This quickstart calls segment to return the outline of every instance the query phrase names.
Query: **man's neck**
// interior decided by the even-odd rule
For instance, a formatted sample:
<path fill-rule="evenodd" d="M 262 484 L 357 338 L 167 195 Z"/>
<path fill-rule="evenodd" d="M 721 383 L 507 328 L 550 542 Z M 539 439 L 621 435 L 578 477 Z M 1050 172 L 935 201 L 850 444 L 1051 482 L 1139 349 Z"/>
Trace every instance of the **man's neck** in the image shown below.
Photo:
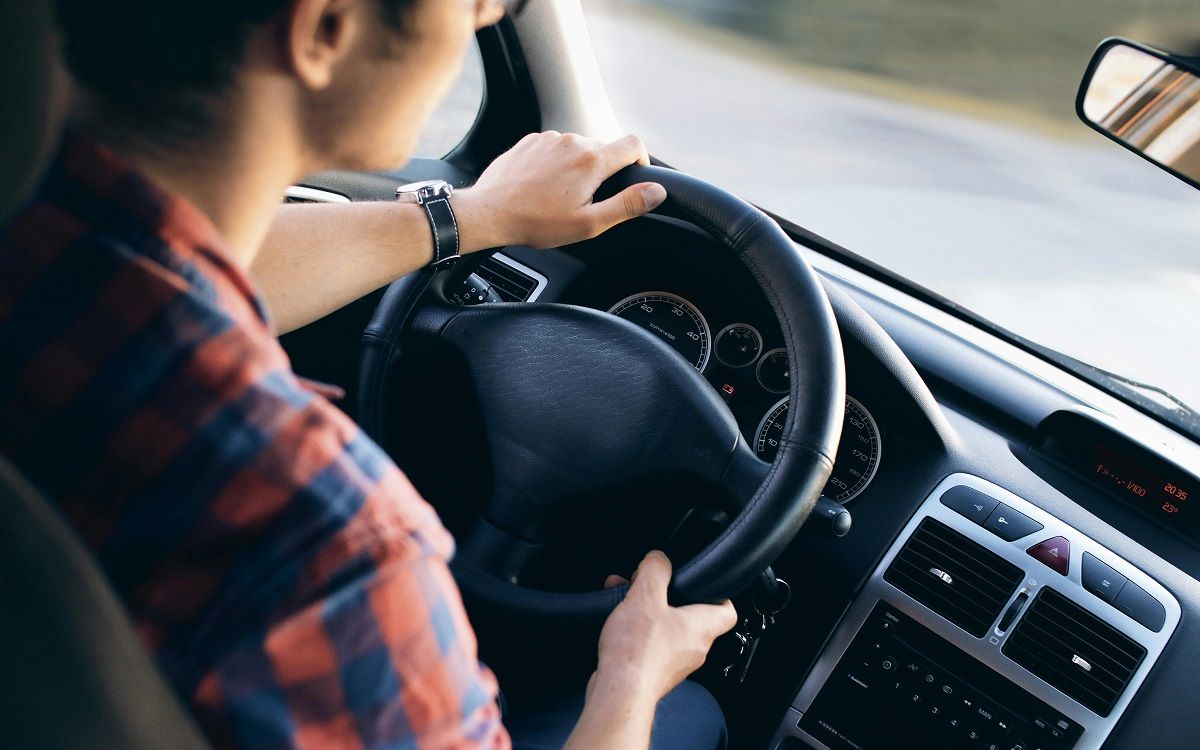
<path fill-rule="evenodd" d="M 97 118 L 85 118 L 82 124 L 84 130 L 113 149 L 121 159 L 166 191 L 180 195 L 195 204 L 212 222 L 226 242 L 235 262 L 244 269 L 249 269 L 273 221 L 284 191 L 299 175 L 305 173 L 293 133 L 281 131 L 276 125 L 282 118 L 257 115 L 254 111 L 243 111 L 237 124 L 224 129 L 222 133 L 175 148 L 150 143 L 118 130 L 119 126 Z"/>

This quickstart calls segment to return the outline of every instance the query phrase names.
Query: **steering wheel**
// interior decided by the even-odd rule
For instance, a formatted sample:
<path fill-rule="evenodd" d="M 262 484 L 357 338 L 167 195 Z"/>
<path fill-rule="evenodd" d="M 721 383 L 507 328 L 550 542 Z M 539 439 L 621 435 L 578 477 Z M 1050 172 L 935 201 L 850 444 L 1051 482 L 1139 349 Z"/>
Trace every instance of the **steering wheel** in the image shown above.
<path fill-rule="evenodd" d="M 519 585 L 519 573 L 543 539 L 546 517 L 570 499 L 668 471 L 683 471 L 721 488 L 739 503 L 738 511 L 719 536 L 691 560 L 677 565 L 670 594 L 674 603 L 719 602 L 743 590 L 784 550 L 806 520 L 831 472 L 844 414 L 845 378 L 840 339 L 832 310 L 815 272 L 776 223 L 755 207 L 697 178 L 659 167 L 631 166 L 614 175 L 598 192 L 598 199 L 640 182 L 659 182 L 670 197 L 654 212 L 695 224 L 726 246 L 750 271 L 778 318 L 791 368 L 790 407 L 773 463 L 761 461 L 743 438 L 732 413 L 701 374 L 658 337 L 621 318 L 587 308 L 557 304 L 493 304 L 459 307 L 422 298 L 432 272 L 419 272 L 394 282 L 383 296 L 363 336 L 359 405 L 360 423 L 378 441 L 384 441 L 388 376 L 406 334 L 437 336 L 454 347 L 465 360 L 482 409 L 493 469 L 494 489 L 478 523 L 457 554 L 452 568 L 464 592 L 514 615 L 576 619 L 604 618 L 621 599 L 627 587 L 581 593 L 538 591 Z"/>

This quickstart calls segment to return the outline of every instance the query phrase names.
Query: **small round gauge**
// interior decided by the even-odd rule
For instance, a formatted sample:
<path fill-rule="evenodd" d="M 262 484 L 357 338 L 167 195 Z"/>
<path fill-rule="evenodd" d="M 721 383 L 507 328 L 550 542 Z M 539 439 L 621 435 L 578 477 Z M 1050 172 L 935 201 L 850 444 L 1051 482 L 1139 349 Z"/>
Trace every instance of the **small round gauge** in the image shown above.
<path fill-rule="evenodd" d="M 760 384 L 764 389 L 774 393 L 788 393 L 790 389 L 790 366 L 785 348 L 777 348 L 767 352 L 759 362 L 757 369 L 757 377 Z"/>
<path fill-rule="evenodd" d="M 675 349 L 698 370 L 703 371 L 708 362 L 710 353 L 710 330 L 706 320 L 695 306 L 683 298 L 667 292 L 650 291 L 633 295 L 616 303 L 608 312 L 634 323 L 658 336 Z"/>
<path fill-rule="evenodd" d="M 861 494 L 874 477 L 879 464 L 882 444 L 877 424 L 872 416 L 862 404 L 854 398 L 847 396 L 843 429 L 832 475 L 821 493 L 841 503 L 845 503 Z M 779 441 L 788 412 L 789 398 L 785 397 L 771 408 L 760 423 L 755 435 L 754 448 L 757 455 L 764 460 L 773 461 L 778 451 Z"/>
<path fill-rule="evenodd" d="M 747 324 L 736 323 L 727 326 L 718 333 L 715 342 L 715 355 L 720 362 L 732 368 L 739 368 L 747 366 L 755 362 L 762 350 L 763 340 L 757 329 Z"/>

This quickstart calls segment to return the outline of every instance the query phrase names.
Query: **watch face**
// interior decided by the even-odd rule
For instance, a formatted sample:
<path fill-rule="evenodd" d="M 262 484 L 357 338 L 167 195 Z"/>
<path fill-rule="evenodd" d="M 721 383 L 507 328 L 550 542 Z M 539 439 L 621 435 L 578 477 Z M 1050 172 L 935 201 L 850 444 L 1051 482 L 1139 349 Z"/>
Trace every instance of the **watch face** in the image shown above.
<path fill-rule="evenodd" d="M 452 185 L 444 180 L 427 180 L 399 186 L 396 190 L 397 198 L 401 201 L 416 202 L 421 203 L 428 200 L 439 198 L 448 198 L 452 193 Z"/>
<path fill-rule="evenodd" d="M 439 185 L 446 182 L 443 180 L 433 179 L 435 180 L 428 180 L 415 182 L 402 185 L 396 188 L 397 194 L 404 193 L 412 193 L 417 192 L 425 188 Z"/>

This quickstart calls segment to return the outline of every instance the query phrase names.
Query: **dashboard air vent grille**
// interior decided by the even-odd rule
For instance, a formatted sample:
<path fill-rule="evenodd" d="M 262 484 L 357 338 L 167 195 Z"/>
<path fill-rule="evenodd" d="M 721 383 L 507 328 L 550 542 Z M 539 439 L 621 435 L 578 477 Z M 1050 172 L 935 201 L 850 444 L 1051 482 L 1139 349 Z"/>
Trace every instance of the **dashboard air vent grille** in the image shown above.
<path fill-rule="evenodd" d="M 1024 576 L 1022 570 L 946 525 L 932 518 L 926 518 L 913 534 L 885 573 L 884 579 L 977 638 L 983 638 Z"/>
<path fill-rule="evenodd" d="M 351 202 L 347 196 L 330 191 L 304 186 L 292 186 L 286 189 L 284 197 L 284 203 L 347 203 Z"/>
<path fill-rule="evenodd" d="M 485 280 L 502 300 L 506 302 L 524 302 L 529 300 L 538 286 L 537 280 L 495 257 L 488 257 L 477 270 L 476 274 Z"/>
<path fill-rule="evenodd" d="M 1108 716 L 1147 653 L 1143 647 L 1053 589 L 1047 587 L 1040 592 L 1003 647 L 1003 652 L 1017 663 L 1100 716 Z"/>

